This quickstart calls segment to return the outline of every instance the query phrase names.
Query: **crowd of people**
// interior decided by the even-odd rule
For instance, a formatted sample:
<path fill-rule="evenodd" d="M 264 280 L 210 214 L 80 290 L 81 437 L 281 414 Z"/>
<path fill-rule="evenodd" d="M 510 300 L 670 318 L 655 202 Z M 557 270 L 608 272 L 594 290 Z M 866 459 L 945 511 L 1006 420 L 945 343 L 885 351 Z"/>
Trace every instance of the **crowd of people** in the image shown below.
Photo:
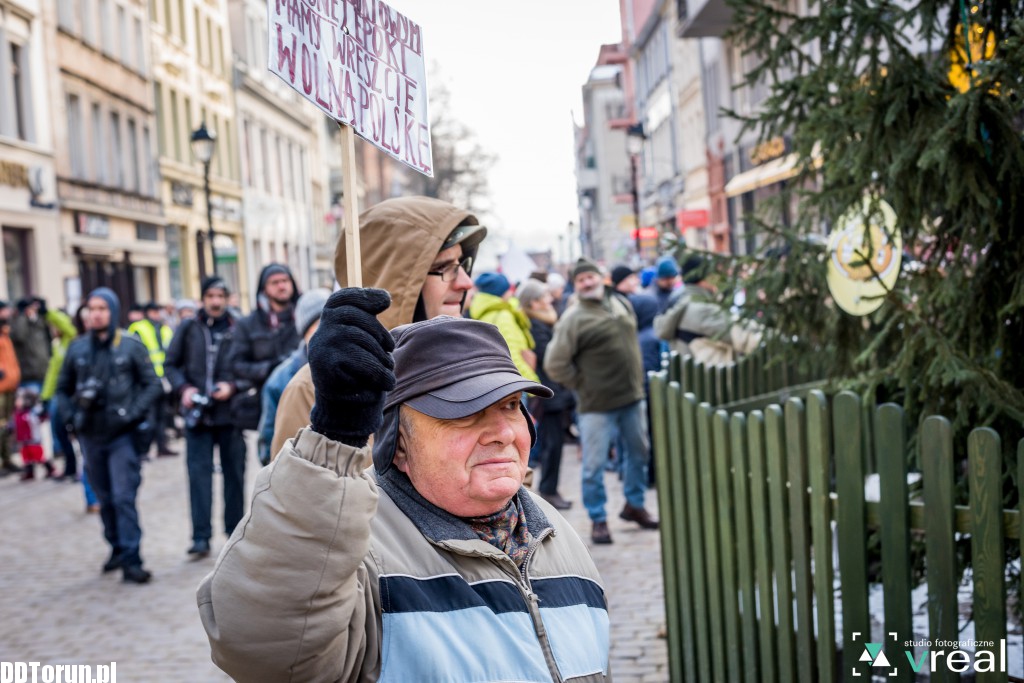
<path fill-rule="evenodd" d="M 648 530 L 660 527 L 644 503 L 653 484 L 645 380 L 670 347 L 693 353 L 743 353 L 733 322 L 712 302 L 699 257 L 679 264 L 669 255 L 641 273 L 624 264 L 609 271 L 582 257 L 566 274 L 539 272 L 517 283 L 498 271 L 472 274 L 477 252 L 488 232 L 471 213 L 437 199 L 406 197 L 386 200 L 361 214 L 361 264 L 366 287 L 301 292 L 287 266 L 271 262 L 259 274 L 256 307 L 244 317 L 232 306 L 228 283 L 214 275 L 203 280 L 198 304 L 132 306 L 122 331 L 119 298 L 108 288 L 95 289 L 73 317 L 34 297 L 17 302 L 16 313 L 0 301 L 0 414 L 10 438 L 0 439 L 1 468 L 29 481 L 41 464 L 48 478 L 83 482 L 88 511 L 99 511 L 110 555 L 102 571 L 121 570 L 125 582 L 146 583 L 136 498 L 145 459 L 178 455 L 170 439 L 177 431 L 184 437 L 192 533 L 189 557 L 209 557 L 215 536 L 212 503 L 216 462 L 223 477 L 223 545 L 217 565 L 199 588 L 199 608 L 218 665 L 240 680 L 346 680 L 408 673 L 460 669 L 475 679 L 602 680 L 607 671 L 608 619 L 600 578 L 584 545 L 558 513 L 574 505 L 560 467 L 567 438 L 578 442 L 583 471 L 578 491 L 592 524 L 591 543 L 611 544 L 604 474 L 617 471 L 626 502 L 618 517 Z M 467 629 L 518 653 L 495 668 L 453 643 Z M 247 430 L 261 465 L 255 501 L 246 505 Z M 65 462 L 60 474 L 39 437 L 48 418 L 54 454 Z M 347 282 L 345 243 L 340 241 L 334 263 L 338 282 Z M 390 658 L 381 648 L 382 633 L 391 633 Z M 454 620 L 450 612 L 466 608 L 482 610 Z M 521 612 L 535 617 L 524 621 L 501 616 Z"/>

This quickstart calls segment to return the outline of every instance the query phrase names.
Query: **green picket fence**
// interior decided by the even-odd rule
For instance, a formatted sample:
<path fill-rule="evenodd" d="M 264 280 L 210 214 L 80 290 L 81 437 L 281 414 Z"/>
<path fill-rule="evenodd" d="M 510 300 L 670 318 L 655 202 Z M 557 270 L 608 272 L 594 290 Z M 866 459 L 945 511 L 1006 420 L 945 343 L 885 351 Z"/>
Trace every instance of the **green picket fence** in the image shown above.
<path fill-rule="evenodd" d="M 914 669 L 901 642 L 926 636 L 930 641 L 958 641 L 958 602 L 954 534 L 970 534 L 973 562 L 973 614 L 976 640 L 997 642 L 1007 637 L 1004 543 L 1021 543 L 1020 511 L 1002 510 L 1002 461 L 999 436 L 989 428 L 973 430 L 968 443 L 970 506 L 954 506 L 953 446 L 949 422 L 939 416 L 925 419 L 920 433 L 923 491 L 910 497 L 904 451 L 908 430 L 901 407 L 889 404 L 875 409 L 870 430 L 863 425 L 865 413 L 858 396 L 846 391 L 829 400 L 821 390 L 746 414 L 713 409 L 663 373 L 652 375 L 650 399 L 658 483 L 670 671 L 672 681 L 816 682 L 865 681 L 871 676 L 870 662 L 859 661 L 872 637 L 868 608 L 869 586 L 866 545 L 870 528 L 880 529 L 884 614 L 874 616 L 900 643 L 885 639 L 883 650 L 896 670 L 894 681 L 914 681 Z M 910 531 L 925 534 L 929 626 L 927 635 L 912 633 Z M 880 502 L 865 501 L 864 477 L 869 456 L 879 463 Z M 841 588 L 841 648 L 837 647 L 836 576 Z M 976 681 L 1008 681 L 1006 672 L 978 673 Z M 936 681 L 959 680 L 944 668 L 931 676 Z M 1024 481 L 1024 439 L 1019 445 L 1019 481 Z M 833 566 L 833 543 L 838 546 L 838 566 Z M 890 670 L 875 668 L 876 675 L 889 676 Z M 911 654 L 920 663 L 920 649 Z"/>
<path fill-rule="evenodd" d="M 805 397 L 810 390 L 825 388 L 823 364 L 816 361 L 800 365 L 794 362 L 771 361 L 766 346 L 730 364 L 710 365 L 698 362 L 691 356 L 682 357 L 674 352 L 665 358 L 663 365 L 670 381 L 678 382 L 684 393 L 692 393 L 699 401 L 731 411 L 746 411 L 762 408 L 773 403 L 781 403 L 791 397 Z"/>

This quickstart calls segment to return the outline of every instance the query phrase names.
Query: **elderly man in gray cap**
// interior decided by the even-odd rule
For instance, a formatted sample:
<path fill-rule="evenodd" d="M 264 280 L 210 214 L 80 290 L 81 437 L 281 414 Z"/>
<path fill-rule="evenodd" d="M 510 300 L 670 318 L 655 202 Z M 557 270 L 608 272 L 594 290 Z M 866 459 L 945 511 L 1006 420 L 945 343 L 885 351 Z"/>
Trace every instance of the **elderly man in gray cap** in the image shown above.
<path fill-rule="evenodd" d="M 551 390 L 520 375 L 497 328 L 487 323 L 447 316 L 397 327 L 389 334 L 376 318 L 391 302 L 384 290 L 344 289 L 331 295 L 309 347 L 309 363 L 316 394 L 309 428 L 300 431 L 257 478 L 252 507 L 198 591 L 199 608 L 216 664 L 238 681 L 606 681 L 608 676 L 609 626 L 604 589 L 585 545 L 553 507 L 521 486 L 535 432 L 520 398 L 524 392 L 550 398 Z M 366 443 L 373 433 L 372 463 Z"/>

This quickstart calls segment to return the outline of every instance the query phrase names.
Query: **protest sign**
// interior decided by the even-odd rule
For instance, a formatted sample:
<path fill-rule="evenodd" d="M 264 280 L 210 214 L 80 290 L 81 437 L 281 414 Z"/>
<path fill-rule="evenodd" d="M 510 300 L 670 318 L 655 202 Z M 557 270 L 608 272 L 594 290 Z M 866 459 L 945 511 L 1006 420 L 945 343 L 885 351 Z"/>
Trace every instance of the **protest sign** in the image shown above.
<path fill-rule="evenodd" d="M 337 121 L 350 127 L 360 136 L 397 160 L 428 176 L 433 176 L 422 29 L 419 25 L 379 0 L 268 0 L 269 36 L 269 68 L 304 97 Z"/>

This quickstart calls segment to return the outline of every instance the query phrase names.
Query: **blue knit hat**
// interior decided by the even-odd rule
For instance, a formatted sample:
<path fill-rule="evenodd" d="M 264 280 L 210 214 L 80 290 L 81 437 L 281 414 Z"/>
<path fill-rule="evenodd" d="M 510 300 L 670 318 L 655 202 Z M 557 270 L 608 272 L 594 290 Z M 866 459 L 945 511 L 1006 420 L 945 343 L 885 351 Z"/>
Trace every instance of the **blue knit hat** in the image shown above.
<path fill-rule="evenodd" d="M 500 297 L 506 293 L 510 288 L 509 279 L 500 273 L 486 272 L 479 275 L 476 279 L 474 283 L 478 291 Z"/>
<path fill-rule="evenodd" d="M 679 275 L 680 271 L 675 259 L 670 256 L 662 256 L 656 263 L 657 270 L 656 275 L 657 279 L 666 278 L 673 278 Z"/>

